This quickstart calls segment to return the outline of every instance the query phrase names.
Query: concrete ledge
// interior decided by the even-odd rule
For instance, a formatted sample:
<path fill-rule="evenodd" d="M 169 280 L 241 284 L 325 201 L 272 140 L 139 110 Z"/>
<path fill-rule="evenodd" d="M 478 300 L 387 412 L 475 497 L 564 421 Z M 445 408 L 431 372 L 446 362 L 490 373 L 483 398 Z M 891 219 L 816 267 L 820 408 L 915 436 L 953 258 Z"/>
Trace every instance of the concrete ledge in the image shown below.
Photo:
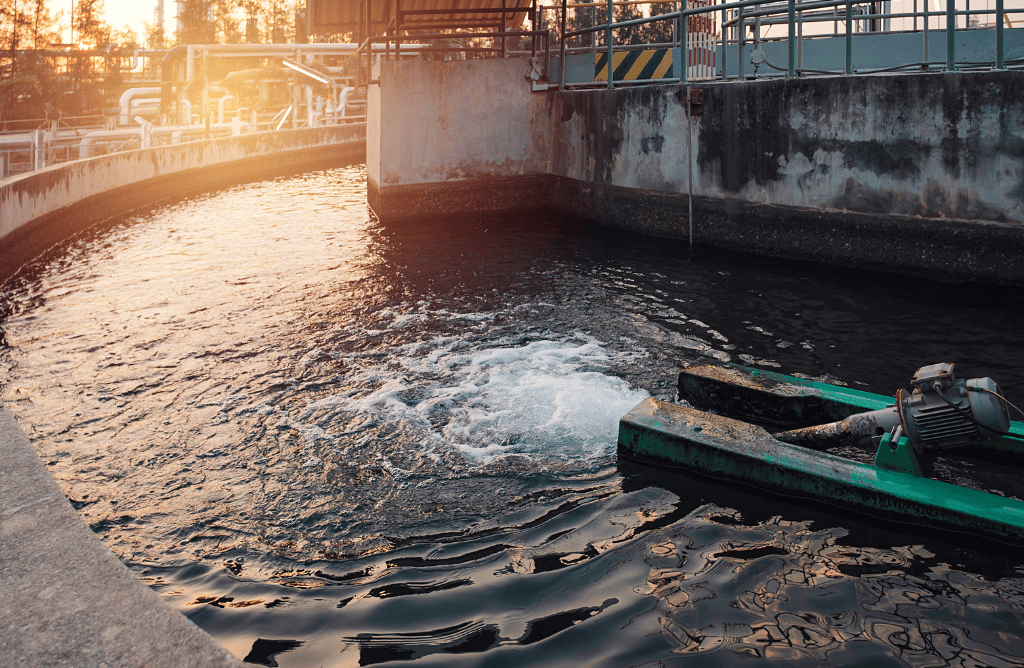
<path fill-rule="evenodd" d="M 222 668 L 244 665 L 183 616 L 168 607 L 96 539 L 47 472 L 11 414 L 0 403 L 0 593 L 0 652 L 6 666 L 40 667 L 133 666 L 161 667 Z"/>
<path fill-rule="evenodd" d="M 941 280 L 1024 285 L 1024 227 L 1017 224 L 861 213 L 842 210 L 759 204 L 728 198 L 693 197 L 694 242 L 750 253 L 869 269 L 920 275 Z M 423 216 L 550 207 L 615 228 L 659 237 L 686 240 L 689 234 L 688 198 L 685 194 L 622 187 L 548 175 L 531 175 L 380 188 L 368 185 L 369 204 L 380 218 L 390 220 Z"/>

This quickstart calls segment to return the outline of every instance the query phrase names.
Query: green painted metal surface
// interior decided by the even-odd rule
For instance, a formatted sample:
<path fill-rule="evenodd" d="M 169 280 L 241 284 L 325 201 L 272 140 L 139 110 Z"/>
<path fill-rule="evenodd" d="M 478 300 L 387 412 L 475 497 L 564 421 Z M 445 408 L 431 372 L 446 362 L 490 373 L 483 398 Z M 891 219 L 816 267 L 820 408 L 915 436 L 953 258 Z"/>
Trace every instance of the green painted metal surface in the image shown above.
<path fill-rule="evenodd" d="M 1024 537 L 1024 502 L 848 460 L 777 441 L 763 428 L 740 421 L 653 399 L 647 399 L 620 420 L 618 442 L 620 453 L 639 460 L 688 468 L 712 476 L 744 481 L 760 488 L 818 499 L 824 503 L 862 510 L 877 515 L 907 521 L 983 534 L 996 539 L 1018 541 Z"/>
<path fill-rule="evenodd" d="M 882 468 L 912 475 L 916 477 L 922 477 L 922 472 L 916 456 L 906 437 L 900 436 L 894 443 L 893 434 L 884 434 L 880 441 L 874 462 L 876 468 Z"/>
<path fill-rule="evenodd" d="M 691 365 L 680 373 L 677 386 L 680 399 L 698 409 L 757 424 L 775 430 L 791 430 L 841 420 L 854 414 L 881 409 L 894 404 L 895 398 L 845 387 L 732 364 L 717 363 Z M 1024 454 L 1024 441 L 1015 438 L 1001 437 L 970 446 L 978 450 L 1003 454 Z M 1024 423 L 1011 422 L 1010 433 L 1024 438 Z"/>

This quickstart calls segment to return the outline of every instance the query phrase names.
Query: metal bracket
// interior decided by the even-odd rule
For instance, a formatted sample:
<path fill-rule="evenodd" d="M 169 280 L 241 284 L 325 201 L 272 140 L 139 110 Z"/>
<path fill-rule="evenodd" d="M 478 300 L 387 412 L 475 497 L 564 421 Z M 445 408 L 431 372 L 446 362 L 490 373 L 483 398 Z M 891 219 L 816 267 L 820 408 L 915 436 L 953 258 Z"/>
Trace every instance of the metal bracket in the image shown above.
<path fill-rule="evenodd" d="M 896 426 L 893 431 L 882 436 L 878 448 L 874 462 L 875 467 L 908 474 L 917 477 L 924 477 L 916 456 L 907 438 L 902 435 L 902 426 Z"/>

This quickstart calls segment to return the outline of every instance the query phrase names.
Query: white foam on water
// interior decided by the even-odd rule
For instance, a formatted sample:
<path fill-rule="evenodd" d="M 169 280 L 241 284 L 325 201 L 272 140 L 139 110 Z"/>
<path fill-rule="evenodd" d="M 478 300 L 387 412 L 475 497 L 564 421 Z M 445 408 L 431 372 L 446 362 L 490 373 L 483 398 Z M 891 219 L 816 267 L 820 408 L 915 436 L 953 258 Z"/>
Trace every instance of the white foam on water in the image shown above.
<path fill-rule="evenodd" d="M 378 421 L 396 423 L 421 433 L 426 449 L 460 453 L 469 465 L 485 465 L 512 454 L 572 467 L 615 455 L 618 419 L 650 394 L 611 374 L 610 367 L 637 359 L 643 353 L 610 351 L 598 342 L 582 335 L 565 341 L 537 340 L 526 343 L 499 340 L 475 349 L 460 337 L 445 337 L 394 348 L 390 359 L 403 370 L 371 366 L 360 369 L 358 379 L 348 378 L 369 391 L 339 393 L 310 404 L 303 418 L 323 409 L 374 416 Z"/>

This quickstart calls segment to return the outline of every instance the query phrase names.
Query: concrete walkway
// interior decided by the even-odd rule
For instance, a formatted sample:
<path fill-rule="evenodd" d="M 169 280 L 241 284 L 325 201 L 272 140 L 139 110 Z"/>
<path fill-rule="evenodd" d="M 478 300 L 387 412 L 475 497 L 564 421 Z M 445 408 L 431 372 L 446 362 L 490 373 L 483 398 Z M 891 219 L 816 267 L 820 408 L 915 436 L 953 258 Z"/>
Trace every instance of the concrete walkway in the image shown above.
<path fill-rule="evenodd" d="M 243 664 L 178 612 L 170 608 L 99 542 L 52 479 L 10 412 L 0 403 L 0 658 L 4 666 L 62 668 L 116 667 L 177 668 L 238 667 Z"/>

